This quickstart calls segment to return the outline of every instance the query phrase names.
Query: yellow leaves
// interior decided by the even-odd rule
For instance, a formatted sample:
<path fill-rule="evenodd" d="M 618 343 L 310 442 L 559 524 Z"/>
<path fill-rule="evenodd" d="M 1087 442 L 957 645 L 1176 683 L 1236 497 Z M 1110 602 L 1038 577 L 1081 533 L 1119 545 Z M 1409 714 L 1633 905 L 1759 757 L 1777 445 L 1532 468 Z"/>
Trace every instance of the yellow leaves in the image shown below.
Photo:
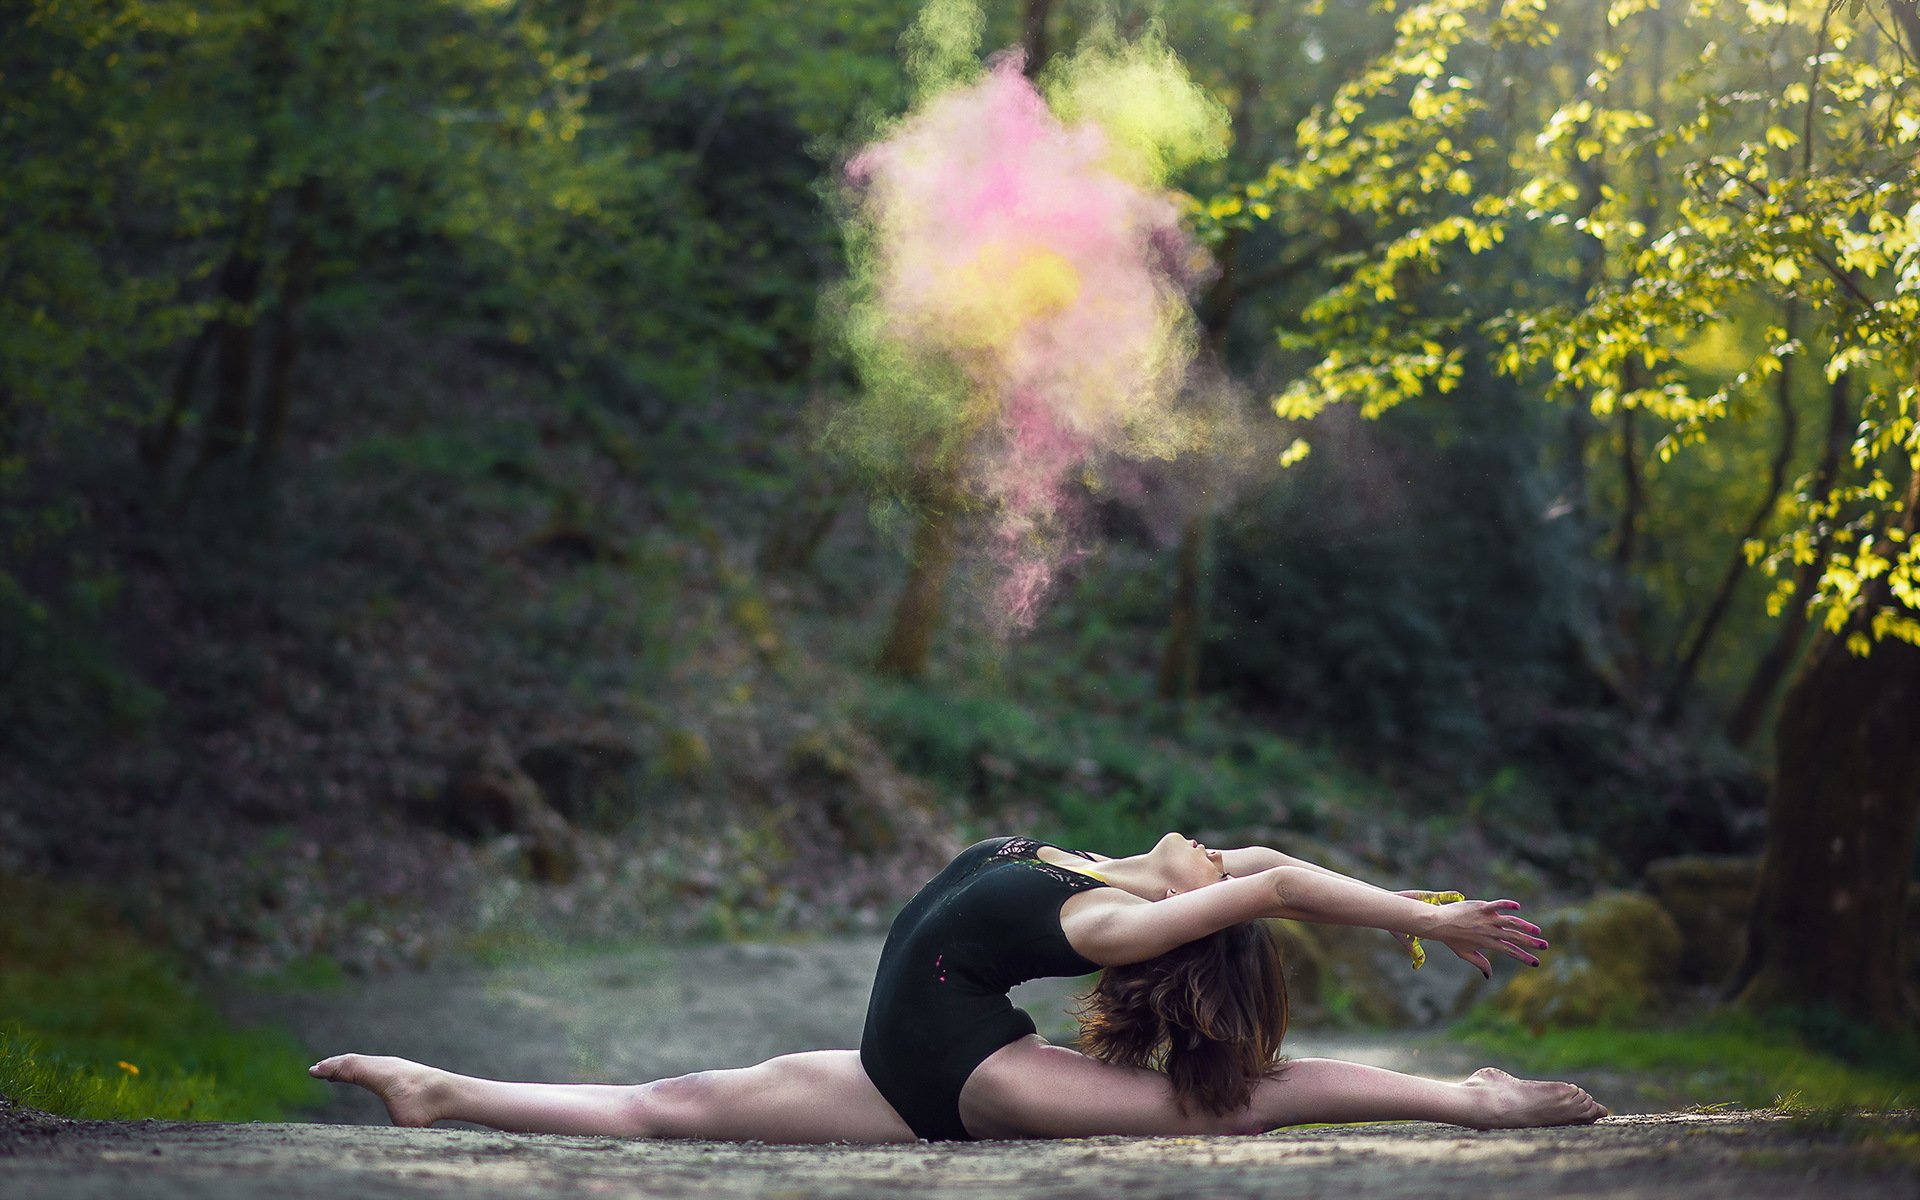
<path fill-rule="evenodd" d="M 1580 198 L 1580 191 L 1577 185 L 1564 177 L 1537 175 L 1529 179 L 1517 191 L 1518 200 L 1526 207 L 1528 217 L 1537 219 L 1577 203 Z"/>
<path fill-rule="evenodd" d="M 1653 0 L 1612 0 L 1607 13 L 1607 21 L 1610 26 L 1617 27 L 1630 17 L 1647 10 L 1651 7 Z"/>
<path fill-rule="evenodd" d="M 1297 464 L 1306 458 L 1310 451 L 1309 443 L 1303 438 L 1296 438 L 1278 455 L 1277 462 L 1283 468 L 1289 468 Z"/>
<path fill-rule="evenodd" d="M 1842 228 L 1834 238 L 1839 264 L 1844 269 L 1858 271 L 1869 278 L 1874 278 L 1881 269 L 1889 265 L 1885 239 L 1871 234 Z"/>
<path fill-rule="evenodd" d="M 1270 401 L 1277 416 L 1289 420 L 1309 420 L 1334 403 L 1357 402 L 1362 416 L 1371 420 L 1403 401 L 1431 390 L 1444 394 L 1457 388 L 1463 375 L 1462 350 L 1444 350 L 1437 342 L 1424 341 L 1417 353 L 1380 346 L 1356 353 L 1333 349 L 1302 379 L 1296 380 Z M 1282 454 L 1294 453 L 1299 443 Z"/>
<path fill-rule="evenodd" d="M 1769 126 L 1765 133 L 1767 143 L 1777 149 L 1788 150 L 1799 144 L 1801 139 L 1799 134 L 1785 127 L 1776 124 Z"/>
<path fill-rule="evenodd" d="M 1879 640 L 1897 639 L 1920 648 L 1920 621 L 1889 609 L 1876 611 L 1870 623 L 1875 637 Z"/>
<path fill-rule="evenodd" d="M 1762 26 L 1787 24 L 1791 18 L 1788 6 L 1784 3 L 1773 2 L 1773 0 L 1748 0 L 1746 7 L 1748 19 L 1756 25 Z"/>
<path fill-rule="evenodd" d="M 1762 256 L 1762 264 L 1767 274 L 1783 285 L 1791 284 L 1801 277 L 1800 266 L 1791 258 L 1783 257 L 1767 261 L 1766 256 Z"/>
<path fill-rule="evenodd" d="M 1270 400 L 1270 406 L 1277 417 L 1283 420 L 1310 420 L 1324 410 L 1331 398 L 1313 389 L 1306 380 L 1297 380 Z"/>

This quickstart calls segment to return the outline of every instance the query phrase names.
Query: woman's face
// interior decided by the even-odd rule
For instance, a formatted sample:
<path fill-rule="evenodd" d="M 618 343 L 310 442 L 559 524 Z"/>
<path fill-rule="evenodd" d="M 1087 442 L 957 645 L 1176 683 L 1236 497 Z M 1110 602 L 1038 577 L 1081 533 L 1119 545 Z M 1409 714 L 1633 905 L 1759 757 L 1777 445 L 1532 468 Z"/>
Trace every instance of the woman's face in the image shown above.
<path fill-rule="evenodd" d="M 1220 851 L 1210 849 L 1198 841 L 1177 832 L 1171 832 L 1162 837 L 1148 856 L 1159 870 L 1171 894 L 1189 891 L 1225 880 L 1228 876 L 1223 865 Z"/>

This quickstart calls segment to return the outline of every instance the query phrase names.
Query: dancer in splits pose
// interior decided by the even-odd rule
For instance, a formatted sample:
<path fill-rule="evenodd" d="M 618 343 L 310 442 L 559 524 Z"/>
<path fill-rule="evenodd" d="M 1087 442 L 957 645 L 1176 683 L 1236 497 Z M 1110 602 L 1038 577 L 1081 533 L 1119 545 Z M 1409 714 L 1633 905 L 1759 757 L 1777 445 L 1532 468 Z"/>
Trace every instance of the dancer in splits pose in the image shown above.
<path fill-rule="evenodd" d="M 881 956 L 860 1049 L 787 1054 L 747 1068 L 706 1071 L 637 1085 L 515 1083 L 463 1076 L 402 1059 L 343 1053 L 313 1065 L 313 1076 L 362 1086 L 380 1095 L 396 1125 L 425 1126 L 449 1118 L 511 1131 L 781 1142 L 869 1142 L 1178 1134 L 1254 1134 L 1293 1124 L 1415 1118 L 1480 1128 L 1590 1123 L 1608 1112 L 1572 1084 L 1523 1080 L 1489 1067 L 1456 1084 L 1336 1060 L 1280 1058 L 1288 1011 L 1281 962 L 1262 917 L 1379 928 L 1438 942 L 1492 977 L 1491 954 L 1535 966 L 1546 942 L 1509 899 L 1436 905 L 1367 884 L 1263 847 L 1215 850 L 1172 832 L 1145 853 L 1116 859 L 1023 838 L 995 838 L 970 846 L 924 886 L 895 920 Z M 1048 1044 L 1006 994 L 1016 984 L 1042 976 L 1075 976 L 1103 972 L 1081 1007 L 1083 1052 Z"/>

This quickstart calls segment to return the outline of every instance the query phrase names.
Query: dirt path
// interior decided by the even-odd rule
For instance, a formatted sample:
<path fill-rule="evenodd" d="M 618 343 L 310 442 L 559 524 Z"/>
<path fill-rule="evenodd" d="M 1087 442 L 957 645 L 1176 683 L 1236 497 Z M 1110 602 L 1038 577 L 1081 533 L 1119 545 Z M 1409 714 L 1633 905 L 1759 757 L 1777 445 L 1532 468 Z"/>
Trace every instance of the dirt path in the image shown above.
<path fill-rule="evenodd" d="M 1254 1139 L 1094 1139 L 1065 1142 L 810 1148 L 509 1135 L 468 1129 L 402 1130 L 386 1127 L 379 1105 L 357 1089 L 337 1087 L 310 1125 L 248 1125 L 67 1122 L 0 1111 L 0 1192 L 10 1200 L 80 1200 L 94 1197 L 213 1200 L 457 1196 L 465 1200 L 522 1200 L 531 1194 L 841 1198 L 898 1195 L 1036 1200 L 1042 1197 L 1439 1197 L 1644 1196 L 1762 1200 L 1822 1193 L 1905 1200 L 1920 1193 L 1915 1124 L 1866 1140 L 1763 1114 L 1620 1116 L 1593 1128 L 1480 1133 L 1418 1123 L 1289 1131 Z M 317 1053 L 351 1049 L 398 1053 L 471 1072 L 513 1078 L 632 1080 L 754 1061 L 789 1049 L 855 1045 L 878 941 L 856 940 L 643 949 L 502 968 L 447 970 L 387 978 L 323 993 L 238 999 L 235 1015 L 288 1022 Z M 1294 1054 L 1332 1054 L 1446 1077 L 1476 1065 L 1466 1053 L 1433 1038 L 1346 1037 L 1304 1033 Z M 1021 1000 L 1051 1036 L 1065 1033 L 1068 984 L 1053 981 L 1024 989 Z"/>

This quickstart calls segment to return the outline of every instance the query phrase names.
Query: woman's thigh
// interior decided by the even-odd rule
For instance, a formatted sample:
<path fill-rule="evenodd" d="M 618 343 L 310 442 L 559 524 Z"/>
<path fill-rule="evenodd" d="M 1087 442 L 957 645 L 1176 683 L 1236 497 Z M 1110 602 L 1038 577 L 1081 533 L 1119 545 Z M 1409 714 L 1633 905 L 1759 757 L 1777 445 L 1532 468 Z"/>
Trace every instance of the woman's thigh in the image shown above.
<path fill-rule="evenodd" d="M 808 1143 L 840 1141 L 866 1143 L 912 1141 L 917 1137 L 871 1083 L 855 1050 L 828 1050 L 783 1055 L 747 1068 L 705 1071 L 645 1085 L 649 1124 L 656 1136 L 730 1140 Z"/>
<path fill-rule="evenodd" d="M 1001 1049 L 980 1064 L 969 1077 L 960 1096 L 960 1115 L 969 1132 L 980 1138 L 1035 1138 L 1110 1135 L 1153 1135 L 1255 1133 L 1261 1129 L 1247 1112 L 1217 1116 L 1201 1110 L 1181 1112 L 1164 1073 L 1106 1063 L 1031 1035 Z"/>

